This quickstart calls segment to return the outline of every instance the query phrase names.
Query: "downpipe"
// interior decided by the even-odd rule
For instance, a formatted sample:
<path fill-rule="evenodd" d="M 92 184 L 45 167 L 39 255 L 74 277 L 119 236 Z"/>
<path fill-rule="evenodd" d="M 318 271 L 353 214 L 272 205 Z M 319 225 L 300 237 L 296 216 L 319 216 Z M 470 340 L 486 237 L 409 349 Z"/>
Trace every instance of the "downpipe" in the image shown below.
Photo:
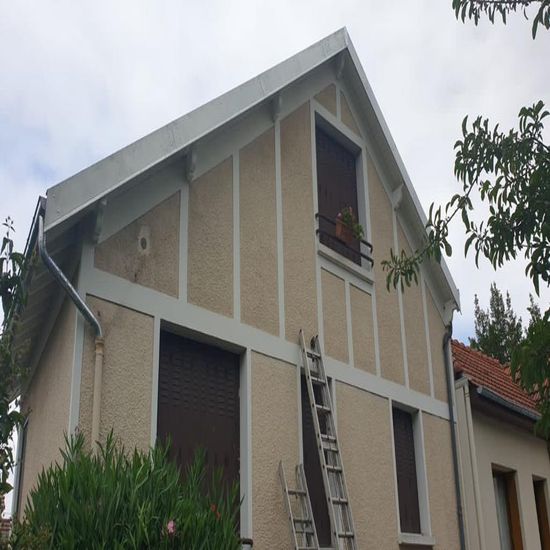
<path fill-rule="evenodd" d="M 94 382 L 92 416 L 91 443 L 93 452 L 97 452 L 98 446 L 100 420 L 101 394 L 103 369 L 104 347 L 104 340 L 102 328 L 98 320 L 92 311 L 81 297 L 68 279 L 48 253 L 44 231 L 44 213 L 40 212 L 38 222 L 38 248 L 40 257 L 46 267 L 56 281 L 68 295 L 84 318 L 92 327 L 95 333 L 94 356 Z"/>
<path fill-rule="evenodd" d="M 459 530 L 460 546 L 461 550 L 466 550 L 464 519 L 462 500 L 462 493 L 461 489 L 456 430 L 456 424 L 454 404 L 454 387 L 452 371 L 452 366 L 450 362 L 451 351 L 450 346 L 450 342 L 452 335 L 452 323 L 448 325 L 443 338 L 443 347 L 444 363 L 446 375 L 447 395 L 449 415 L 453 461 L 453 466 L 455 485 L 455 492 Z"/>

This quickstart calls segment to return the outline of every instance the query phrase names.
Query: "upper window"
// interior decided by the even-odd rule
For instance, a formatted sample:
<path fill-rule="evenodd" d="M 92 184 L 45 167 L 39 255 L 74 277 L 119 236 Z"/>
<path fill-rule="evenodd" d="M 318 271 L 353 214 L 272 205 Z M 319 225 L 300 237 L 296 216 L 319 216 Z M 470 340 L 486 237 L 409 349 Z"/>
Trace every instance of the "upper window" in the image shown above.
<path fill-rule="evenodd" d="M 361 243 L 359 239 L 337 232 L 337 216 L 344 209 L 351 208 L 354 216 L 358 219 L 358 198 L 356 164 L 356 155 L 350 151 L 321 128 L 316 127 L 316 146 L 319 222 L 319 238 L 321 243 L 329 247 L 357 264 L 361 265 Z"/>
<path fill-rule="evenodd" d="M 400 523 L 400 532 L 419 534 L 422 532 L 419 502 L 417 470 L 414 435 L 413 414 L 395 407 L 392 409 L 393 419 L 394 444 Z"/>

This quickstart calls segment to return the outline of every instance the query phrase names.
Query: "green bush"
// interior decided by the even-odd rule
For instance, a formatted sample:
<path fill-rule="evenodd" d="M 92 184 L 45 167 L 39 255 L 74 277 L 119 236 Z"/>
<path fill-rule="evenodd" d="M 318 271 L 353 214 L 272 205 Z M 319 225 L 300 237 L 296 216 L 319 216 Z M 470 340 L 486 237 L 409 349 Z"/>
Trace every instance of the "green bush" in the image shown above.
<path fill-rule="evenodd" d="M 62 549 L 123 549 L 170 548 L 215 550 L 240 548 L 237 532 L 237 515 L 239 510 L 238 489 L 236 483 L 230 490 L 224 489 L 220 470 L 208 481 L 205 475 L 205 453 L 199 450 L 185 477 L 181 479 L 176 465 L 168 459 L 167 449 L 158 447 L 147 453 L 136 451 L 130 454 L 117 444 L 111 433 L 106 443 L 95 456 L 85 448 L 83 435 L 79 435 L 66 442 L 62 465 L 53 465 L 40 474 L 36 487 L 31 491 L 23 522 L 15 525 L 11 543 L 13 549 L 49 548 Z"/>

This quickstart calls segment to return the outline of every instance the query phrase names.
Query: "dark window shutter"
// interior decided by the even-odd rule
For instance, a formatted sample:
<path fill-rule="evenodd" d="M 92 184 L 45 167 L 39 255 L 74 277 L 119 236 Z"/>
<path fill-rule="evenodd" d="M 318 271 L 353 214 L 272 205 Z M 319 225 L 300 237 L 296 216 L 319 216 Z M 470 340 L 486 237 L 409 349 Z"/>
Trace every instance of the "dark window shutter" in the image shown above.
<path fill-rule="evenodd" d="M 330 522 L 324 488 L 322 474 L 317 445 L 306 382 L 302 375 L 301 384 L 302 424 L 303 450 L 304 458 L 304 469 L 314 518 L 320 546 L 331 547 L 331 539 Z"/>
<path fill-rule="evenodd" d="M 223 467 L 225 482 L 239 481 L 239 445 L 240 414 L 239 397 L 239 356 L 218 348 L 162 331 L 160 347 L 157 434 L 160 441 L 171 440 L 171 458 L 176 461 L 182 474 L 192 461 L 197 447 L 205 448 L 208 476 L 217 468 Z"/>
<path fill-rule="evenodd" d="M 393 408 L 393 424 L 398 494 L 401 533 L 421 533 L 421 531 L 415 453 L 414 443 L 413 420 L 412 415 L 397 408 Z"/>
<path fill-rule="evenodd" d="M 318 194 L 318 203 L 319 213 L 334 221 L 342 208 L 351 206 L 356 216 L 358 212 L 356 161 L 355 155 L 349 151 L 334 139 L 321 129 L 316 127 L 316 147 Z M 360 243 L 357 241 L 349 245 L 353 250 L 348 250 L 342 243 L 335 239 L 335 226 L 329 222 L 319 219 L 319 226 L 322 232 L 319 241 L 356 263 L 361 264 L 360 249 Z"/>

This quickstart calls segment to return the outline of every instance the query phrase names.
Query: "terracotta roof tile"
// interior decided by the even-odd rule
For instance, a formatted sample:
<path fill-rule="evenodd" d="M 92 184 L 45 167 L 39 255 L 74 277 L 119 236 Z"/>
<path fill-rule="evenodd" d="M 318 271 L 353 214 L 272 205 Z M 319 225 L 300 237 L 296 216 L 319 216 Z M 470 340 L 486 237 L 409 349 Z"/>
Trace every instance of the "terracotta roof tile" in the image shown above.
<path fill-rule="evenodd" d="M 453 339 L 452 344 L 453 365 L 455 373 L 464 373 L 474 385 L 484 387 L 492 391 L 501 397 L 521 407 L 537 412 L 535 399 L 521 388 L 512 378 L 509 367 L 503 365 L 497 360 L 469 347 Z"/>

